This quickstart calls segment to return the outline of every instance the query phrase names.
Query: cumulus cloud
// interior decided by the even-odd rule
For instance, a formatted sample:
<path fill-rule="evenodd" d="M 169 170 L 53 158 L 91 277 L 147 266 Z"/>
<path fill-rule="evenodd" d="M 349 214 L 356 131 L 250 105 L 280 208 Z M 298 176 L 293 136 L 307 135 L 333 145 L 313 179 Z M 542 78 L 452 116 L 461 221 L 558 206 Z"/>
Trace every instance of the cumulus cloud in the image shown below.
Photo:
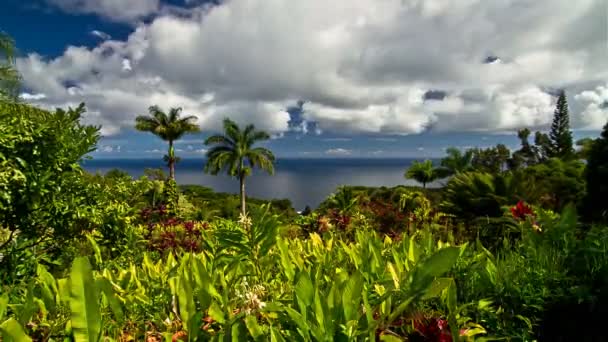
<path fill-rule="evenodd" d="M 595 129 L 601 129 L 608 121 L 608 84 L 599 86 L 594 90 L 584 91 L 576 95 L 575 99 L 585 104 L 585 108 L 581 115 L 586 128 Z"/>
<path fill-rule="evenodd" d="M 25 92 L 21 94 L 20 93 L 20 98 L 26 101 L 33 101 L 42 100 L 46 98 L 46 95 L 42 93 L 32 94 Z"/>
<path fill-rule="evenodd" d="M 230 117 L 241 123 L 252 123 L 275 134 L 291 130 L 303 133 L 327 131 L 408 134 L 432 130 L 473 130 L 484 131 L 513 130 L 525 126 L 543 127 L 550 123 L 555 99 L 546 89 L 563 87 L 573 95 L 591 91 L 608 77 L 605 59 L 604 7 L 601 0 L 548 0 L 525 3 L 514 0 L 497 1 L 335 0 L 330 5 L 324 0 L 294 1 L 229 0 L 214 6 L 202 6 L 177 15 L 163 13 L 149 23 L 140 23 L 126 41 L 106 40 L 93 48 L 69 47 L 62 56 L 48 60 L 34 53 L 17 61 L 29 91 L 46 94 L 47 98 L 33 101 L 44 106 L 58 106 L 86 101 L 90 110 L 86 120 L 103 126 L 105 135 L 133 125 L 133 118 L 152 104 L 183 107 L 185 113 L 196 115 L 203 130 L 219 130 L 223 117 Z M 116 0 L 52 0 L 97 13 L 113 13 L 115 6 L 138 7 L 138 11 L 125 9 L 124 19 L 142 17 L 158 8 L 158 1 L 139 0 L 118 6 Z M 581 96 L 570 96 L 573 125 L 594 125 L 602 119 L 603 106 Z M 298 121 L 292 122 L 288 108 L 300 105 Z"/>
<path fill-rule="evenodd" d="M 95 14 L 114 21 L 121 22 L 131 22 L 151 15 L 155 13 L 159 10 L 160 4 L 160 0 L 130 0 L 126 1 L 122 0 L 46 0 L 51 4 L 56 6 L 68 13 Z M 99 37 L 103 39 L 109 39 L 101 36 Z M 99 32 L 100 31 L 94 31 L 91 33 L 97 35 L 93 32 Z"/>

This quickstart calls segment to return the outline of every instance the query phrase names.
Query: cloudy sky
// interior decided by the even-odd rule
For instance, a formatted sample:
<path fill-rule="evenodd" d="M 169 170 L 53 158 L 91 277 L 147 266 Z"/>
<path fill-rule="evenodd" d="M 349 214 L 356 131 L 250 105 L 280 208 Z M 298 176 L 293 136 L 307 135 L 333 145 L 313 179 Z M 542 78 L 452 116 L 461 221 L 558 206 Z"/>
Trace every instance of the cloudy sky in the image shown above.
<path fill-rule="evenodd" d="M 222 118 L 228 117 L 272 132 L 274 139 L 267 144 L 281 157 L 439 157 L 447 146 L 488 146 L 501 142 L 516 147 L 515 131 L 519 128 L 546 129 L 552 118 L 556 89 L 567 91 L 575 137 L 594 136 L 608 119 L 608 3 L 604 0 L 265 0 L 1 0 L 0 29 L 14 37 L 21 54 L 17 64 L 24 81 L 23 99 L 45 107 L 72 106 L 84 101 L 88 108 L 86 122 L 102 126 L 103 137 L 96 157 L 155 157 L 164 154 L 165 145 L 153 136 L 133 131 L 134 118 L 155 103 L 164 108 L 180 106 L 186 114 L 196 115 L 204 133 L 186 138 L 178 147 L 183 157 L 201 156 L 204 137 L 220 128 Z"/>

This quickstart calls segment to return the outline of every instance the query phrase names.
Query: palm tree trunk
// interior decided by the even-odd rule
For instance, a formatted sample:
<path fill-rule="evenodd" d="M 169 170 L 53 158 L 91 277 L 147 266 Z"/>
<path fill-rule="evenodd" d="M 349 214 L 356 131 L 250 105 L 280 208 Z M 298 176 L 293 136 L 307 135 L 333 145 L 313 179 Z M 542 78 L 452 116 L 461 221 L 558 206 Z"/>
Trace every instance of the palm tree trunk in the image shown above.
<path fill-rule="evenodd" d="M 168 153 L 169 158 L 168 162 L 169 170 L 170 175 L 169 176 L 171 180 L 175 180 L 175 159 L 173 146 L 173 142 L 171 139 L 169 142 L 169 155 Z"/>
<path fill-rule="evenodd" d="M 241 212 L 244 216 L 246 213 L 246 202 L 245 183 L 245 177 L 244 175 L 240 175 L 239 181 L 240 179 L 240 187 L 241 207 Z"/>
<path fill-rule="evenodd" d="M 423 189 L 426 189 L 426 182 L 422 182 L 423 186 Z"/>

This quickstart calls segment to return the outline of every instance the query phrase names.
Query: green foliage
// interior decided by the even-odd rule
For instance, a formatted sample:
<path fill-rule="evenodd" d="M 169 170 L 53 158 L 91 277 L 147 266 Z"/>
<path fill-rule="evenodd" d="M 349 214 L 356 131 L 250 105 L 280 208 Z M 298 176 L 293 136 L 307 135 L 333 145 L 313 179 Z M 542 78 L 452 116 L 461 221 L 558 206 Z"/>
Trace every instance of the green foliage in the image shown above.
<path fill-rule="evenodd" d="M 446 175 L 452 175 L 463 172 L 470 171 L 472 167 L 472 165 L 474 150 L 469 149 L 463 152 L 459 149 L 454 147 L 449 147 L 446 151 L 447 156 L 441 159 L 441 166 L 446 170 Z"/>
<path fill-rule="evenodd" d="M 80 124 L 80 119 L 85 110 L 83 105 L 73 109 L 50 112 L 22 104 L 0 103 L 0 222 L 10 233 L 6 239 L 0 243 L 0 251 L 14 246 L 13 242 L 16 238 L 28 239 L 30 243 L 17 248 L 21 250 L 55 239 L 59 241 L 74 236 L 83 230 L 90 229 L 94 224 L 94 210 L 96 204 L 89 190 L 91 186 L 84 181 L 83 172 L 78 163 L 90 152 L 94 149 L 98 138 L 98 128 Z"/>
<path fill-rule="evenodd" d="M 606 199 L 608 195 L 608 184 L 606 181 L 608 178 L 608 122 L 604 127 L 600 138 L 594 141 L 589 154 L 585 175 L 587 188 L 587 193 L 584 202 L 583 210 L 586 220 L 590 222 L 608 222 L 608 202 Z"/>
<path fill-rule="evenodd" d="M 261 131 L 256 131 L 254 125 L 249 125 L 242 129 L 234 122 L 229 119 L 224 119 L 224 135 L 217 135 L 209 137 L 205 142 L 205 145 L 213 145 L 206 154 L 207 162 L 205 166 L 205 171 L 214 175 L 225 171 L 229 175 L 238 179 L 240 183 L 241 213 L 246 215 L 246 207 L 245 178 L 250 175 L 254 168 L 257 167 L 271 174 L 274 174 L 274 162 L 275 158 L 271 151 L 262 147 L 253 147 L 258 142 L 267 140 L 271 137 L 265 132 Z"/>
<path fill-rule="evenodd" d="M 406 171 L 404 176 L 408 179 L 413 179 L 422 184 L 425 189 L 427 184 L 439 179 L 445 177 L 445 173 L 442 169 L 434 167 L 431 160 L 426 160 L 423 162 L 414 161 L 410 167 Z"/>
<path fill-rule="evenodd" d="M 441 205 L 442 210 L 459 218 L 467 220 L 472 220 L 478 217 L 500 217 L 503 213 L 502 206 L 516 202 L 514 189 L 515 185 L 512 182 L 512 176 L 508 174 L 494 174 L 475 172 L 467 172 L 456 175 L 449 181 L 444 190 L 443 201 Z"/>
<path fill-rule="evenodd" d="M 74 260 L 69 280 L 70 292 L 71 325 L 75 341 L 80 342 L 96 342 L 100 339 L 101 329 L 101 317 L 99 305 L 99 293 L 96 288 L 92 271 L 91 266 L 87 258 L 81 257 Z"/>
<path fill-rule="evenodd" d="M 510 159 L 510 151 L 504 144 L 499 144 L 494 147 L 483 149 L 476 148 L 471 151 L 473 151 L 472 166 L 474 170 L 482 172 L 492 173 L 494 174 L 499 173 L 505 170 Z"/>

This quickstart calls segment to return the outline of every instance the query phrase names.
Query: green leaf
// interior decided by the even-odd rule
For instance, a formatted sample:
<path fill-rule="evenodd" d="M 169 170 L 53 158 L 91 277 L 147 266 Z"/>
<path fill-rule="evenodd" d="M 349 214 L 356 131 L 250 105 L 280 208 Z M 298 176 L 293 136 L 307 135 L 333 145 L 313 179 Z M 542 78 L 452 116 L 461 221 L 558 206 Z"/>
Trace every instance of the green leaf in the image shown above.
<path fill-rule="evenodd" d="M 391 342 L 400 342 L 404 341 L 404 340 L 396 336 L 388 334 L 384 334 L 380 336 L 380 341 Z"/>
<path fill-rule="evenodd" d="M 284 342 L 285 340 L 281 334 L 279 330 L 274 327 L 271 327 L 270 330 L 270 341 L 273 342 Z"/>
<path fill-rule="evenodd" d="M 301 302 L 306 308 L 312 304 L 314 291 L 313 285 L 309 275 L 307 272 L 302 272 L 296 285 L 295 291 L 299 302 Z M 305 310 L 305 308 L 301 308 L 301 310 Z"/>
<path fill-rule="evenodd" d="M 29 337 L 28 337 L 21 326 L 17 321 L 12 318 L 1 324 L 0 327 L 1 336 L 2 336 L 5 342 L 28 342 L 33 340 Z"/>
<path fill-rule="evenodd" d="M 86 257 L 79 257 L 74 260 L 70 276 L 70 298 L 71 320 L 74 338 L 75 342 L 97 342 L 99 338 L 101 330 L 101 316 L 100 312 L 97 292 L 90 263 Z"/>
<path fill-rule="evenodd" d="M 189 327 L 190 319 L 194 316 L 196 309 L 193 294 L 192 286 L 190 280 L 186 274 L 187 270 L 184 270 L 178 279 L 177 284 L 176 294 L 178 298 L 180 316 L 183 322 L 185 327 Z"/>
<path fill-rule="evenodd" d="M 101 277 L 96 280 L 96 284 L 98 288 L 104 295 L 109 306 L 118 322 L 124 322 L 124 316 L 121 304 L 116 295 L 111 283 L 108 279 Z"/>
<path fill-rule="evenodd" d="M 357 313 L 359 312 L 361 299 L 362 295 L 363 285 L 363 279 L 360 273 L 356 272 L 351 276 L 347 282 L 342 294 L 342 304 L 344 308 L 344 314 L 347 321 L 357 319 Z"/>
<path fill-rule="evenodd" d="M 453 280 L 452 278 L 436 278 L 429 287 L 423 297 L 423 299 L 427 299 L 439 297 L 444 290 L 449 287 Z"/>
<path fill-rule="evenodd" d="M 412 285 L 413 289 L 417 291 L 425 290 L 425 287 L 429 286 L 433 279 L 449 271 L 456 262 L 459 255 L 460 247 L 448 247 L 439 250 L 421 264 L 418 265 L 414 274 Z"/>
<path fill-rule="evenodd" d="M 248 315 L 245 319 L 245 323 L 248 330 L 251 335 L 256 341 L 260 341 L 263 340 L 264 334 L 264 333 L 261 327 L 258 323 L 256 317 L 252 315 Z"/>
<path fill-rule="evenodd" d="M 213 301 L 208 310 L 208 315 L 216 321 L 221 324 L 225 323 L 225 317 L 223 312 L 219 305 L 218 306 L 217 302 Z"/>
<path fill-rule="evenodd" d="M 0 297 L 0 320 L 3 318 L 6 312 L 6 307 L 7 309 L 9 299 L 8 298 L 8 294 L 6 293 L 1 296 Z"/>

